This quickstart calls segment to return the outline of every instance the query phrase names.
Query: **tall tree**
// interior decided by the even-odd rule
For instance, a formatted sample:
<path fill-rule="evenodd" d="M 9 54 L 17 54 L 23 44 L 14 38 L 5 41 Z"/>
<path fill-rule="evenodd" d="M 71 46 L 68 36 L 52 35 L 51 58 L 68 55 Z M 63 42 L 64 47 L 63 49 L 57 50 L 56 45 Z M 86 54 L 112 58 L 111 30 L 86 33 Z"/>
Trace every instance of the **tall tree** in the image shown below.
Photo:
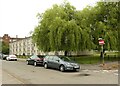
<path fill-rule="evenodd" d="M 4 42 L 2 42 L 2 53 L 5 54 L 9 54 L 9 44 L 7 44 Z"/>
<path fill-rule="evenodd" d="M 53 5 L 53 7 L 52 8 L 45 11 L 45 13 L 41 14 L 38 15 L 40 19 L 39 25 L 36 27 L 32 37 L 33 37 L 34 42 L 36 43 L 39 48 L 40 49 L 44 51 L 78 51 L 87 49 L 91 49 L 92 48 L 91 46 L 92 44 L 91 39 L 87 30 L 86 29 L 82 29 L 80 25 L 76 23 L 76 17 L 78 12 L 76 11 L 75 7 L 74 7 L 67 2 L 62 3 L 64 4 L 58 5 Z"/>
<path fill-rule="evenodd" d="M 93 19 L 95 19 L 93 23 L 91 23 L 92 28 L 91 29 L 91 30 L 93 34 L 93 38 L 95 39 L 94 42 L 96 44 L 98 44 L 98 38 L 103 38 L 105 40 L 105 44 L 104 47 L 108 50 L 117 50 L 118 42 L 118 15 L 119 17 L 118 10 L 119 12 L 118 7 L 118 2 L 98 2 L 96 6 L 92 9 L 91 10 L 93 13 L 94 14 Z"/>
<path fill-rule="evenodd" d="M 118 28 L 119 30 L 118 23 L 118 19 L 119 13 L 118 6 L 118 2 L 98 2 L 95 7 L 88 6 L 81 11 L 77 11 L 74 6 L 70 5 L 70 3 L 66 2 L 62 3 L 64 4 L 58 5 L 53 5 L 53 7 L 47 10 L 43 13 L 42 14 L 38 14 L 39 22 L 38 26 L 35 29 L 32 36 L 33 40 L 37 45 L 40 50 L 45 51 L 77 51 L 86 50 L 97 49 L 100 47 L 98 42 L 98 38 L 103 38 L 105 41 L 105 46 L 104 44 L 105 49 L 110 50 L 117 50 L 118 42 Z"/>

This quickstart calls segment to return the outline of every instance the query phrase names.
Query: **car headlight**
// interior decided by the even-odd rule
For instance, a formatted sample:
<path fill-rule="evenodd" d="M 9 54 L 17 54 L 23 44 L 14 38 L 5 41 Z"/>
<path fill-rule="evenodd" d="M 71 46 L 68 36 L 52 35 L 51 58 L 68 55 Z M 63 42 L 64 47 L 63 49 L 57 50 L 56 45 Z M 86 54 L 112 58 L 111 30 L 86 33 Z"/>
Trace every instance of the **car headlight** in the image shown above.
<path fill-rule="evenodd" d="M 72 66 L 70 63 L 66 63 L 66 67 L 67 66 L 73 67 Z"/>

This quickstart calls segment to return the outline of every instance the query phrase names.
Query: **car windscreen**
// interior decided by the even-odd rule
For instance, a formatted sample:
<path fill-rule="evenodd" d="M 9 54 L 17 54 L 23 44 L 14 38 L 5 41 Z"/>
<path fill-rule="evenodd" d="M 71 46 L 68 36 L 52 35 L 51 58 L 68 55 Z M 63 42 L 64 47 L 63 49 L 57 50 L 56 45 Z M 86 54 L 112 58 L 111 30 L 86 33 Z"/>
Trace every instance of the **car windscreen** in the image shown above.
<path fill-rule="evenodd" d="M 59 57 L 64 61 L 70 62 L 72 60 L 70 58 L 63 56 Z"/>
<path fill-rule="evenodd" d="M 42 58 L 44 58 L 44 55 L 37 55 L 37 57 Z"/>
<path fill-rule="evenodd" d="M 31 56 L 32 59 L 35 59 L 39 57 L 36 55 Z"/>

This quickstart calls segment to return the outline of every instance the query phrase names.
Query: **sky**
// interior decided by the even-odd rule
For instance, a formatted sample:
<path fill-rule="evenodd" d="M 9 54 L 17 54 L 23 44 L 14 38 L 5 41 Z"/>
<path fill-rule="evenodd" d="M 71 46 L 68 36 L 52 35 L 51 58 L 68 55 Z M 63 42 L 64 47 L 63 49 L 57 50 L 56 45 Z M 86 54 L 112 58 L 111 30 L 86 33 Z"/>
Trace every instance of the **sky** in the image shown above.
<path fill-rule="evenodd" d="M 17 34 L 18 37 L 22 37 L 29 36 L 31 31 L 34 31 L 35 26 L 39 25 L 38 24 L 38 18 L 36 17 L 37 13 L 42 13 L 49 8 L 51 8 L 53 4 L 58 4 L 58 5 L 64 2 L 64 0 L 0 0 L 0 36 L 3 36 L 5 34 L 9 34 L 10 37 L 16 37 Z M 100 0 L 66 0 L 72 5 L 78 10 L 82 10 L 84 8 L 88 5 L 94 6 L 93 5 L 98 1 Z"/>

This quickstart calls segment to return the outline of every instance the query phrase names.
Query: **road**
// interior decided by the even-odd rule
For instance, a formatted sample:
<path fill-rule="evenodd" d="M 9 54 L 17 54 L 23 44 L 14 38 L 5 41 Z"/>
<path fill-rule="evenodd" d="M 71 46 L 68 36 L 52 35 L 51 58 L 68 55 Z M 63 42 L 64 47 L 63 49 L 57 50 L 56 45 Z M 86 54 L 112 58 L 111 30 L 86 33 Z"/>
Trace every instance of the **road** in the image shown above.
<path fill-rule="evenodd" d="M 0 64 L 2 61 L 2 71 L 1 70 L 0 73 L 3 72 L 2 73 L 2 75 L 0 74 L 2 76 L 2 84 L 118 84 L 118 70 L 88 70 L 83 68 L 83 69 L 79 71 L 81 72 L 61 72 L 57 70 L 53 69 L 45 69 L 42 67 L 41 66 L 35 67 L 31 65 L 27 65 L 26 62 L 22 61 L 8 61 L 2 60 L 1 62 L 0 60 Z"/>
<path fill-rule="evenodd" d="M 0 86 L 1 86 L 2 82 L 2 60 L 0 60 Z"/>

